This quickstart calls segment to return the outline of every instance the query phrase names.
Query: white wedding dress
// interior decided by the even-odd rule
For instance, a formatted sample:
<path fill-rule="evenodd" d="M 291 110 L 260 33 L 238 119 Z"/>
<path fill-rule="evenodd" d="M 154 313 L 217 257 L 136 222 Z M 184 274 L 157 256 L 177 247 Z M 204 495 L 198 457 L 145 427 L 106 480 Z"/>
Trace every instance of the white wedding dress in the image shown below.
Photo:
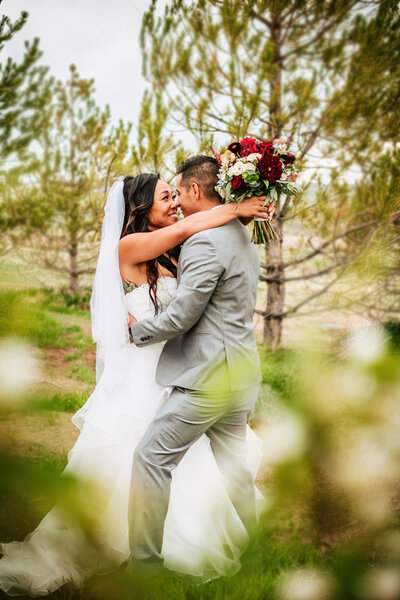
<path fill-rule="evenodd" d="M 155 373 L 163 342 L 141 348 L 129 344 L 129 362 L 125 376 L 112 384 L 100 378 L 96 389 L 82 408 L 73 416 L 72 421 L 81 431 L 79 438 L 70 452 L 64 473 L 95 483 L 99 489 L 95 508 L 96 516 L 95 547 L 90 542 L 76 523 L 57 506 L 46 515 L 39 525 L 24 541 L 0 544 L 0 549 L 4 556 L 0 561 L 0 589 L 11 595 L 28 594 L 32 596 L 47 595 L 67 582 L 79 585 L 90 576 L 110 572 L 126 561 L 129 555 L 128 530 L 128 501 L 131 485 L 134 492 L 135 481 L 131 481 L 133 451 L 160 405 L 172 390 L 156 384 Z M 227 495 L 223 478 L 218 469 L 207 438 L 204 434 L 189 450 L 173 473 L 169 508 L 165 524 L 162 553 L 167 567 L 180 572 L 199 576 L 203 581 L 221 575 L 232 574 L 240 568 L 239 557 L 247 541 L 247 533 Z M 128 310 L 139 319 L 155 316 L 147 284 L 136 288 L 124 297 Z M 157 296 L 164 310 L 172 298 L 176 290 L 176 280 L 165 276 L 158 279 Z M 258 468 L 260 456 L 260 441 L 249 427 L 247 431 L 248 462 L 254 476 Z M 258 500 L 262 503 L 262 495 L 256 490 Z"/>

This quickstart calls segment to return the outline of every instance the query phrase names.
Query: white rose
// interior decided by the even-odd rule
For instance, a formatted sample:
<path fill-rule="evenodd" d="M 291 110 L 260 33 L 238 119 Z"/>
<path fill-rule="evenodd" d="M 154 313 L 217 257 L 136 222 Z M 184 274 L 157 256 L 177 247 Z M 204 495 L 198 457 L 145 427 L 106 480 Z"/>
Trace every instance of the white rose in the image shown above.
<path fill-rule="evenodd" d="M 242 175 L 241 174 L 246 170 L 246 166 L 243 162 L 239 161 L 233 165 L 233 166 L 228 169 L 228 175 L 229 177 Z"/>
<path fill-rule="evenodd" d="M 246 163 L 244 166 L 244 171 L 254 171 L 256 170 L 256 166 L 252 163 Z"/>
<path fill-rule="evenodd" d="M 262 155 L 260 154 L 262 153 L 250 153 L 246 158 L 246 160 L 250 162 L 254 162 L 260 159 Z"/>

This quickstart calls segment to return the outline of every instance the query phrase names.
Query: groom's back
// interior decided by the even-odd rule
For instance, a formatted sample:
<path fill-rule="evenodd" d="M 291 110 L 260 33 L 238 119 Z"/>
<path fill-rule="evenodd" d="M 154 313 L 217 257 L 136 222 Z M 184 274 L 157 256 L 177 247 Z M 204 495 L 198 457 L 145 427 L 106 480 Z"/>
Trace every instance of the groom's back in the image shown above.
<path fill-rule="evenodd" d="M 199 233 L 193 236 L 183 246 L 182 253 L 196 252 L 196 240 L 212 244 L 221 272 L 217 284 L 202 315 L 196 324 L 186 333 L 167 342 L 160 358 L 157 373 L 157 381 L 164 385 L 173 385 L 196 390 L 223 391 L 227 389 L 238 390 L 252 386 L 260 381 L 259 359 L 254 334 L 253 314 L 255 308 L 258 284 L 259 264 L 259 255 L 257 247 L 250 242 L 250 233 L 237 219 L 223 226 Z"/>

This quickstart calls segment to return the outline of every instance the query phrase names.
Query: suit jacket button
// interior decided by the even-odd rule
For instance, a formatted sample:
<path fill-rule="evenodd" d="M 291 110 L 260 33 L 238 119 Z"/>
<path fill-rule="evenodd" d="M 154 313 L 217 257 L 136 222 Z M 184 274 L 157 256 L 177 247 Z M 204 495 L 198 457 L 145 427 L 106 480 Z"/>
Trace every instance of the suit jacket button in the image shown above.
<path fill-rule="evenodd" d="M 145 341 L 146 338 L 145 337 L 141 337 L 140 340 L 141 341 Z"/>

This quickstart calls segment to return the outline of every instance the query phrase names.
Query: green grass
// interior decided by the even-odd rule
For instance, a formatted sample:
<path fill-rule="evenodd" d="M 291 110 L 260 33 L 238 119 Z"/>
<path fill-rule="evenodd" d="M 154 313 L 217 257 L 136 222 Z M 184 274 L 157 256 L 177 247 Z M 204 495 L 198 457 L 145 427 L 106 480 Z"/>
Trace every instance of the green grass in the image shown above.
<path fill-rule="evenodd" d="M 68 371 L 68 375 L 80 381 L 89 385 L 95 386 L 96 380 L 95 374 L 91 368 L 78 362 Z"/>
<path fill-rule="evenodd" d="M 328 561 L 312 544 L 307 524 L 296 522 L 294 528 L 291 516 L 282 512 L 272 519 L 266 520 L 261 524 L 258 538 L 254 544 L 242 557 L 242 570 L 230 577 L 222 577 L 201 585 L 196 585 L 192 580 L 183 578 L 175 574 L 170 574 L 158 584 L 156 580 L 153 585 L 137 596 L 128 590 L 129 581 L 124 591 L 118 588 L 118 579 L 114 578 L 114 585 L 115 595 L 111 594 L 109 598 L 137 598 L 160 600 L 273 600 L 277 582 L 282 572 L 288 569 L 306 567 L 323 568 Z M 90 598 L 90 585 L 88 590 Z"/>
<path fill-rule="evenodd" d="M 262 383 L 278 394 L 290 397 L 293 380 L 296 374 L 298 368 L 298 351 L 289 349 L 281 349 L 273 351 L 260 347 L 259 350 L 262 375 Z"/>
<path fill-rule="evenodd" d="M 251 425 L 255 425 L 264 419 L 266 415 L 273 415 L 276 409 L 277 402 L 286 404 L 290 403 L 293 396 L 293 389 L 298 372 L 299 366 L 299 354 L 297 350 L 287 349 L 283 349 L 272 351 L 259 346 L 259 352 L 262 376 L 262 380 L 257 403 L 251 417 Z"/>
<path fill-rule="evenodd" d="M 42 394 L 26 400 L 22 405 L 24 409 L 29 411 L 34 410 L 68 412 L 75 412 L 80 409 L 87 399 L 87 394 L 84 392 L 72 391 L 70 392 L 58 392 L 54 394 Z"/>
<path fill-rule="evenodd" d="M 15 337 L 26 341 L 30 344 L 54 355 L 51 349 L 64 350 L 63 354 L 57 357 L 56 362 L 49 362 L 49 367 L 45 367 L 52 377 L 57 377 L 57 369 L 61 368 L 64 377 L 77 381 L 87 386 L 94 387 L 95 383 L 95 376 L 94 369 L 87 364 L 86 357 L 92 362 L 90 354 L 94 349 L 94 344 L 89 334 L 90 315 L 88 311 L 73 307 L 59 307 L 59 296 L 55 299 L 41 289 L 29 288 L 22 290 L 15 290 L 0 288 L 0 338 Z M 60 363 L 60 359 L 64 359 L 64 364 Z M 52 297 L 55 303 L 51 303 Z"/>
<path fill-rule="evenodd" d="M 2 289 L 0 293 L 0 337 L 15 336 L 24 339 L 41 348 L 51 347 L 64 348 L 69 346 L 80 347 L 88 347 L 88 343 L 83 334 L 82 329 L 78 324 L 68 324 L 67 319 L 63 320 L 54 317 L 48 309 L 46 310 L 38 291 L 33 289 L 20 291 Z"/>
<path fill-rule="evenodd" d="M 0 337 L 15 336 L 26 339 L 41 348 L 54 345 L 61 348 L 65 343 L 65 336 L 62 334 L 69 332 L 59 324 L 59 323 L 31 301 L 31 297 L 26 292 L 14 291 L 0 291 Z"/>

